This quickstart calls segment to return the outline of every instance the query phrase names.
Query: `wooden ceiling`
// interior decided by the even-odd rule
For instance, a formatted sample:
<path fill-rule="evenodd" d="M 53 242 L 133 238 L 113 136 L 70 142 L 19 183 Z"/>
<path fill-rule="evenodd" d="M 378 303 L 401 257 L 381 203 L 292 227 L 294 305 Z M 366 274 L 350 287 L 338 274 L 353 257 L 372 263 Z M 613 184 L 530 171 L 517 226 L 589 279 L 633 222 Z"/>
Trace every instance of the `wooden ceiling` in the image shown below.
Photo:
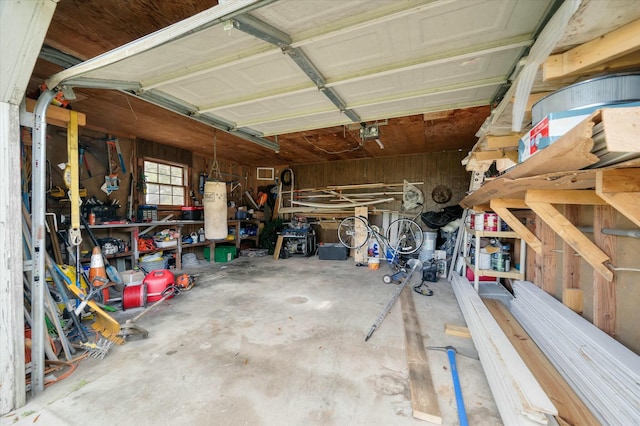
<path fill-rule="evenodd" d="M 119 136 L 153 141 L 190 150 L 205 155 L 213 156 L 214 137 L 217 142 L 217 153 L 220 158 L 248 165 L 274 165 L 312 163 L 357 158 L 395 156 L 449 150 L 469 151 L 477 141 L 475 134 L 490 113 L 490 106 L 485 106 L 389 119 L 380 124 L 380 137 L 384 150 L 373 140 L 361 142 L 358 125 L 332 127 L 309 131 L 280 135 L 278 139 L 281 149 L 277 153 L 192 120 L 117 91 L 90 89 L 75 89 L 78 98 L 71 103 L 72 108 L 87 115 L 87 128 Z M 216 5 L 216 0 L 182 0 L 178 2 L 143 0 L 123 2 L 119 0 L 66 0 L 59 2 L 44 44 L 81 60 L 89 59 Z M 27 92 L 30 97 L 37 97 L 39 85 L 50 76 L 62 70 L 61 66 L 39 58 Z"/>

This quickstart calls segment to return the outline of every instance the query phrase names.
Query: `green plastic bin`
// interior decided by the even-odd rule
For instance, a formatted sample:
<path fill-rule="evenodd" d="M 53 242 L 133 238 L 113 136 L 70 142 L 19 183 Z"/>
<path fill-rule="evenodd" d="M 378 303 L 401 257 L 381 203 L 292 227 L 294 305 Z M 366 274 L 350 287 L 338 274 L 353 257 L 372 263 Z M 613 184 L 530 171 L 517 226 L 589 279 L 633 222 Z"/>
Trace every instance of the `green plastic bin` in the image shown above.
<path fill-rule="evenodd" d="M 232 260 L 236 257 L 236 246 L 216 246 L 214 252 L 214 262 L 228 262 Z"/>

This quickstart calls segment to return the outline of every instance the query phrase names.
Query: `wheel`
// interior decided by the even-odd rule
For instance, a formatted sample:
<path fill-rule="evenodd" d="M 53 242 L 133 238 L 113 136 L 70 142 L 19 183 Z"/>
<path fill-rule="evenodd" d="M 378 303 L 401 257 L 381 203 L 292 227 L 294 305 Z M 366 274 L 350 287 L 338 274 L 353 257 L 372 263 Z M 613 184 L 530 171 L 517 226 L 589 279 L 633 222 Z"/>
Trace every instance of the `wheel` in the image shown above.
<path fill-rule="evenodd" d="M 403 218 L 392 222 L 387 230 L 386 236 L 391 247 L 396 250 L 400 254 L 409 254 L 417 252 L 422 246 L 424 236 L 421 228 L 414 220 Z"/>
<path fill-rule="evenodd" d="M 352 216 L 342 220 L 338 227 L 338 236 L 341 243 L 345 246 L 351 249 L 356 249 L 364 246 L 369 239 L 371 231 L 367 223 L 363 218 Z M 356 238 L 356 231 L 363 236 L 360 238 Z"/>
<path fill-rule="evenodd" d="M 392 277 L 389 275 L 384 275 L 383 278 L 383 282 L 386 284 L 391 284 L 393 281 Z"/>

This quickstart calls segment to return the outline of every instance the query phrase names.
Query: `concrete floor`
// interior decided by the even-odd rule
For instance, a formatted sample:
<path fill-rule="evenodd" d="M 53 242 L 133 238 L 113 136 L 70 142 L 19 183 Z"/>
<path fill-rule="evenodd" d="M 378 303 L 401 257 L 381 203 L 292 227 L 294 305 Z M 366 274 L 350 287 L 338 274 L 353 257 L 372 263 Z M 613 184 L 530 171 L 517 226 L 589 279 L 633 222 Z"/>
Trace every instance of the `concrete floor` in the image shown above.
<path fill-rule="evenodd" d="M 275 261 L 270 257 L 240 258 L 228 263 L 214 263 L 186 271 L 197 275 L 196 286 L 152 310 L 137 322 L 150 332 L 146 340 L 131 339 L 121 346 L 114 346 L 103 360 L 90 358 L 82 361 L 70 377 L 49 387 L 25 406 L 2 418 L 2 424 L 28 425 L 128 425 L 407 425 L 430 424 L 412 417 L 403 323 L 400 302 L 396 304 L 369 341 L 364 343 L 364 337 L 397 287 L 383 284 L 382 276 L 390 271 L 385 264 L 377 271 L 355 266 L 353 261 L 322 261 L 317 258 L 296 257 Z M 425 345 L 452 346 L 475 354 L 472 340 L 445 334 L 444 324 L 466 325 L 450 285 L 442 279 L 437 283 L 429 283 L 435 295 L 427 297 L 412 292 Z M 502 424 L 479 361 L 457 356 L 458 370 L 470 424 L 495 425 Z M 429 351 L 428 357 L 444 425 L 457 425 L 458 419 L 447 353 Z M 125 312 L 129 317 L 140 312 L 139 308 Z M 411 285 L 420 279 L 415 273 Z"/>

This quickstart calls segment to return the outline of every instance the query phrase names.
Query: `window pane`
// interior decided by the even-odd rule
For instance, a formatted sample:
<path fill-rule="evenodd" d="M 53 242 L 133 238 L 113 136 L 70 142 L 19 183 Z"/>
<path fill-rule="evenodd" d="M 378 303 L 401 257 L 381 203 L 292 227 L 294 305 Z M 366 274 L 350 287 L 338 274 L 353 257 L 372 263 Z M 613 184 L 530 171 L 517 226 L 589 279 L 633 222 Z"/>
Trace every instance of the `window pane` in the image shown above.
<path fill-rule="evenodd" d="M 147 184 L 147 193 L 157 194 L 159 191 L 159 186 L 156 184 Z"/>
<path fill-rule="evenodd" d="M 148 173 L 157 173 L 157 163 L 149 162 L 150 161 L 145 161 L 144 164 L 144 168 L 145 174 Z"/>
<path fill-rule="evenodd" d="M 144 171 L 146 179 L 146 202 L 150 204 L 175 205 L 183 205 L 185 201 L 185 174 L 186 166 L 183 167 L 151 161 L 144 161 Z"/>
<path fill-rule="evenodd" d="M 171 195 L 172 193 L 172 187 L 168 185 L 160 185 L 160 194 L 163 195 Z"/>
<path fill-rule="evenodd" d="M 170 175 L 170 172 L 171 166 L 162 164 L 158 164 L 158 172 L 159 174 Z"/>

